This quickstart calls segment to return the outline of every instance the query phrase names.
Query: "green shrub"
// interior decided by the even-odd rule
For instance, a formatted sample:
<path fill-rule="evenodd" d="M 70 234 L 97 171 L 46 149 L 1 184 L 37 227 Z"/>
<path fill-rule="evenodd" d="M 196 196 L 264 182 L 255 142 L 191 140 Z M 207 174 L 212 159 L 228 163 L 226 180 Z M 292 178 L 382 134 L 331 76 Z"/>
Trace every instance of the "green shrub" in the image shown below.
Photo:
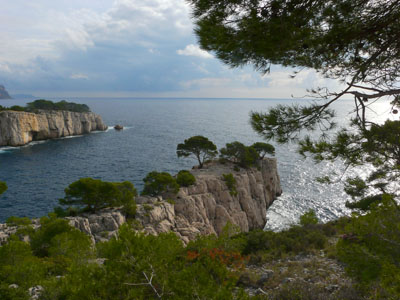
<path fill-rule="evenodd" d="M 4 193 L 7 189 L 8 188 L 5 182 L 0 181 L 0 195 Z"/>
<path fill-rule="evenodd" d="M 193 174 L 186 170 L 182 170 L 178 172 L 176 182 L 181 186 L 187 187 L 194 184 L 196 181 L 196 179 Z"/>
<path fill-rule="evenodd" d="M 174 205 L 175 205 L 176 202 L 174 202 L 176 201 L 170 198 L 169 198 L 166 200 L 169 204 Z"/>
<path fill-rule="evenodd" d="M 15 111 L 25 111 L 25 108 L 21 106 L 15 105 L 13 106 L 12 106 L 8 109 Z"/>
<path fill-rule="evenodd" d="M 345 227 L 345 233 L 339 241 L 337 245 L 337 254 L 339 259 L 345 263 L 348 274 L 355 278 L 363 289 L 377 295 L 377 299 L 400 299 L 400 268 L 399 264 L 400 244 L 400 211 L 396 203 L 393 202 L 391 196 L 385 195 L 381 204 L 372 206 L 371 210 L 367 214 L 361 215 L 354 214 Z"/>
<path fill-rule="evenodd" d="M 18 217 L 12 216 L 8 218 L 7 217 L 6 223 L 7 225 L 12 226 L 22 226 L 31 225 L 32 223 L 32 221 L 27 217 Z"/>
<path fill-rule="evenodd" d="M 295 255 L 301 253 L 310 253 L 316 250 L 323 249 L 327 242 L 327 237 L 325 236 L 321 226 L 309 227 L 294 226 L 289 229 L 279 232 L 257 230 L 251 231 L 247 233 L 243 233 L 246 239 L 246 244 L 243 251 L 244 254 L 262 254 L 263 257 L 267 259 L 272 259 L 281 258 L 290 255 Z"/>
<path fill-rule="evenodd" d="M 159 172 L 153 171 L 148 174 L 143 180 L 145 184 L 143 190 L 141 194 L 144 195 L 157 196 L 165 193 L 169 194 L 177 194 L 179 190 L 179 184 L 177 183 L 175 178 L 166 172 Z"/>
<path fill-rule="evenodd" d="M 303 226 L 311 225 L 316 224 L 318 224 L 319 221 L 314 210 L 309 210 L 309 211 L 305 213 L 301 216 L 300 217 L 300 224 Z"/>
<path fill-rule="evenodd" d="M 101 180 L 90 178 L 82 178 L 69 185 L 69 187 L 65 189 L 65 197 L 59 200 L 61 205 L 71 205 L 76 209 L 80 209 L 84 211 L 95 212 L 102 208 L 122 206 L 124 212 L 129 216 L 134 216 L 136 211 L 135 197 L 137 192 L 132 183 L 127 181 L 121 182 L 106 182 Z M 57 208 L 57 214 L 62 214 L 64 213 Z"/>
<path fill-rule="evenodd" d="M 230 173 L 228 174 L 223 174 L 223 179 L 225 182 L 232 196 L 236 196 L 237 195 L 236 184 L 236 180 L 233 175 L 234 174 Z"/>
<path fill-rule="evenodd" d="M 41 227 L 31 235 L 31 246 L 32 250 L 35 255 L 40 257 L 44 257 L 49 255 L 49 250 L 51 243 L 52 239 L 57 235 L 70 232 L 75 229 L 69 225 L 67 220 L 57 218 L 52 216 L 50 217 L 42 217 L 40 221 Z"/>

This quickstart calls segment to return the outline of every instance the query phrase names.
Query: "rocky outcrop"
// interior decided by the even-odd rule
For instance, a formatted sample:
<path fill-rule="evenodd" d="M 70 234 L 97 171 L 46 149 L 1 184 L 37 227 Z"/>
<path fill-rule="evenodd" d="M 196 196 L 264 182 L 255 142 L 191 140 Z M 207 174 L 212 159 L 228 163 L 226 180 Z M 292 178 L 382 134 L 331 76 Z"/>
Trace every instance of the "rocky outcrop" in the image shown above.
<path fill-rule="evenodd" d="M 4 111 L 0 112 L 0 146 L 21 146 L 29 143 L 33 141 L 43 140 L 90 133 L 92 131 L 103 131 L 107 129 L 100 116 L 94 113 L 90 112 L 81 113 L 68 111 L 54 111 L 42 110 L 37 113 L 10 111 Z"/>
<path fill-rule="evenodd" d="M 199 235 L 214 234 L 219 235 L 228 222 L 238 226 L 244 232 L 254 229 L 263 229 L 266 223 L 266 213 L 268 208 L 281 192 L 280 182 L 275 159 L 268 158 L 260 162 L 257 168 L 242 169 L 235 172 L 232 164 L 222 164 L 214 162 L 207 165 L 202 169 L 195 169 L 190 172 L 196 177 L 196 184 L 181 188 L 175 200 L 168 202 L 161 198 L 149 198 L 141 197 L 137 198 L 138 206 L 137 219 L 143 227 L 144 231 L 153 234 L 157 234 L 161 232 L 174 231 L 185 243 Z M 231 173 L 235 179 L 237 195 L 233 195 L 226 184 L 222 175 Z"/>
<path fill-rule="evenodd" d="M 281 192 L 280 182 L 275 159 L 264 159 L 257 168 L 242 169 L 234 172 L 232 164 L 226 164 L 212 163 L 205 166 L 205 168 L 190 171 L 196 178 L 196 183 L 189 187 L 182 187 L 175 199 L 163 199 L 163 197 L 137 197 L 137 212 L 135 220 L 135 229 L 154 235 L 164 232 L 174 232 L 186 243 L 200 235 L 214 234 L 219 235 L 225 225 L 229 222 L 238 226 L 241 230 L 246 232 L 253 229 L 261 229 L 265 226 L 267 209 Z M 94 241 L 102 241 L 116 234 L 119 226 L 125 222 L 125 217 L 116 209 L 109 209 L 97 214 L 70 218 L 70 224 L 92 236 Z M 224 180 L 222 175 L 232 173 L 236 181 L 236 187 L 237 195 L 232 195 Z"/>
<path fill-rule="evenodd" d="M 8 93 L 3 85 L 0 85 L 0 99 L 12 99 L 10 95 Z"/>
<path fill-rule="evenodd" d="M 157 235 L 164 232 L 174 232 L 185 244 L 194 239 L 199 235 L 215 234 L 219 235 L 227 223 L 235 224 L 244 232 L 254 229 L 264 229 L 267 209 L 281 192 L 280 182 L 277 170 L 276 160 L 267 158 L 260 162 L 257 168 L 242 169 L 234 172 L 234 166 L 228 163 L 222 164 L 214 162 L 206 165 L 203 169 L 195 169 L 190 171 L 196 178 L 196 183 L 188 187 L 182 187 L 174 199 L 159 197 L 137 197 L 137 211 L 135 219 L 132 224 L 136 230 L 150 234 Z M 75 217 L 68 217 L 70 225 L 90 235 L 94 242 L 104 241 L 117 234 L 119 227 L 126 222 L 126 218 L 118 208 L 111 208 L 100 211 L 96 214 L 88 214 Z M 235 187 L 238 194 L 231 193 L 222 176 L 222 174 L 232 174 L 236 181 Z M 5 225 L 0 225 L 0 240 L 5 241 L 10 233 L 15 232 L 16 228 L 9 228 Z"/>

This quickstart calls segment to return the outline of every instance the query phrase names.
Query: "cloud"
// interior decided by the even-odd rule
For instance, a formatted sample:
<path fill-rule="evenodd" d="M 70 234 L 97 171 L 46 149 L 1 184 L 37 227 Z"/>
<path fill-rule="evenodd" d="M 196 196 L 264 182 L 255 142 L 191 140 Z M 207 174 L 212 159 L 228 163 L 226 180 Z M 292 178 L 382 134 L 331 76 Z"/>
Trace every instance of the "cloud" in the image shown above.
<path fill-rule="evenodd" d="M 213 56 L 209 53 L 208 52 L 201 49 L 200 48 L 198 45 L 190 44 L 189 44 L 182 50 L 177 50 L 177 54 L 187 56 L 193 56 L 203 58 L 213 58 Z"/>
<path fill-rule="evenodd" d="M 87 75 L 83 74 L 73 74 L 69 77 L 72 79 L 83 79 L 88 80 L 89 78 Z"/>
<path fill-rule="evenodd" d="M 167 95 L 202 96 L 222 95 L 228 97 L 240 95 L 274 97 L 289 97 L 292 92 L 302 90 L 315 82 L 322 83 L 321 79 L 311 73 L 301 73 L 293 80 L 289 78 L 290 71 L 280 68 L 273 70 L 269 76 L 263 77 L 249 67 L 241 69 L 231 69 L 220 62 L 209 53 L 200 49 L 196 42 L 190 17 L 190 8 L 185 0 L 71 0 L 63 3 L 52 0 L 38 0 L 22 4 L 21 1 L 8 1 L 2 8 L 2 14 L 8 18 L 0 18 L 0 35 L 2 39 L 0 50 L 0 79 L 7 83 L 8 90 L 15 90 L 34 94 L 38 91 L 54 95 L 59 93 L 80 95 L 93 93 L 159 96 Z"/>

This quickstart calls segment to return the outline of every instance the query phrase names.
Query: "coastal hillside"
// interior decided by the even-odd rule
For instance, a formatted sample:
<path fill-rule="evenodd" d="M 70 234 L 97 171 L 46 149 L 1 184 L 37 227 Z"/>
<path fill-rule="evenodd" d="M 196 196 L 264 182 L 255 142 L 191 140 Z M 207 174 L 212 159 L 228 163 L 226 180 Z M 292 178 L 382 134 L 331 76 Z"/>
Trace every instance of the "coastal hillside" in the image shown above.
<path fill-rule="evenodd" d="M 6 90 L 4 86 L 2 85 L 0 85 L 0 99 L 12 99 L 8 92 Z"/>
<path fill-rule="evenodd" d="M 66 111 L 40 110 L 36 113 L 6 110 L 0 112 L 0 146 L 21 146 L 29 143 L 33 141 L 43 140 L 68 136 L 84 134 L 98 130 L 103 131 L 107 129 L 100 116 L 91 112 L 83 112 L 85 113 Z"/>

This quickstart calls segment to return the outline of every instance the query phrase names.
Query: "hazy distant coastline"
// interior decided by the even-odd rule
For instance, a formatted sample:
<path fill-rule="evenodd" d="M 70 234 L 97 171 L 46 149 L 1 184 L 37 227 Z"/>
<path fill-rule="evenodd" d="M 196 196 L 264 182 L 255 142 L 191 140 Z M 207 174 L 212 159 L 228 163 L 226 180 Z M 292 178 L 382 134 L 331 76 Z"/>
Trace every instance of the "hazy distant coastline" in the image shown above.
<path fill-rule="evenodd" d="M 3 85 L 0 85 L 0 99 L 12 99 L 12 98 L 7 91 Z"/>

